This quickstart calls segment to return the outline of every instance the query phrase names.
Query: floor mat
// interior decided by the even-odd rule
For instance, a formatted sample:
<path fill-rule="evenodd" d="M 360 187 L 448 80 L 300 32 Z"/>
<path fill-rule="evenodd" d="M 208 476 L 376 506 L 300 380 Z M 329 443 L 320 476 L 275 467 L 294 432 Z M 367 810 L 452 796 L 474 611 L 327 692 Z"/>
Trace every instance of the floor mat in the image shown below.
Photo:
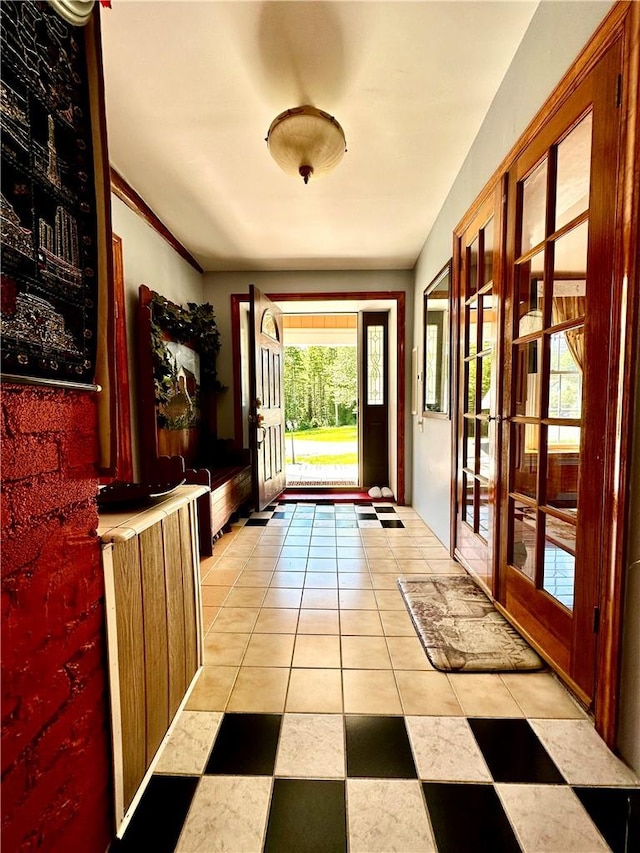
<path fill-rule="evenodd" d="M 429 659 L 437 670 L 449 672 L 489 672 L 535 670 L 543 668 L 545 664 L 537 654 L 495 608 L 489 598 L 470 577 L 436 575 L 397 580 L 401 592 Z"/>

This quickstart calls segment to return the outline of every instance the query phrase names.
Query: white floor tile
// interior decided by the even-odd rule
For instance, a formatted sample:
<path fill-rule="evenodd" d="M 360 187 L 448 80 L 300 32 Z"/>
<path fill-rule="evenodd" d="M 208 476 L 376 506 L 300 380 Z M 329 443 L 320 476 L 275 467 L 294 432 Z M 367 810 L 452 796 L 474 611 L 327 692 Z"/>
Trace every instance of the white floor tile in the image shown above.
<path fill-rule="evenodd" d="M 535 720 L 529 720 L 532 727 L 567 781 L 573 785 L 634 786 L 640 786 L 640 780 L 637 775 L 610 751 L 588 720 Z"/>
<path fill-rule="evenodd" d="M 178 853 L 260 853 L 264 837 L 272 783 L 271 777 L 248 777 L 204 776 L 199 783 L 176 849 Z"/>
<path fill-rule="evenodd" d="M 325 779 L 345 777 L 345 760 L 343 716 L 339 714 L 284 714 L 274 775 L 291 778 L 308 778 Z"/>
<path fill-rule="evenodd" d="M 566 786 L 498 784 L 496 788 L 524 853 L 606 853 L 610 850 L 572 790 Z"/>
<path fill-rule="evenodd" d="M 350 853 L 403 853 L 436 850 L 419 783 L 412 780 L 372 779 L 348 779 L 347 784 L 347 809 Z"/>
<path fill-rule="evenodd" d="M 164 774 L 188 774 L 197 775 L 202 773 L 206 764 L 211 748 L 219 727 L 223 714 L 218 711 L 196 711 L 184 710 L 177 721 L 173 731 L 164 745 L 154 772 Z"/>
<path fill-rule="evenodd" d="M 405 720 L 420 780 L 429 781 L 454 782 L 492 782 L 491 775 L 466 719 L 462 717 L 433 716 L 429 717 L 415 716 L 407 716 Z"/>

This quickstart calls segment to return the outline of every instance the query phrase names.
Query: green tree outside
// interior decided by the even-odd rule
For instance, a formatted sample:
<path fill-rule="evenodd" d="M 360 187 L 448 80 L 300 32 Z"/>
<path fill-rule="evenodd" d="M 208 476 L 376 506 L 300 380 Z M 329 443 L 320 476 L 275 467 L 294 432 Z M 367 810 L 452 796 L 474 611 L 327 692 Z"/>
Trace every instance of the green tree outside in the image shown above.
<path fill-rule="evenodd" d="M 284 367 L 285 419 L 288 428 L 294 423 L 299 431 L 321 427 L 349 425 L 356 424 L 357 398 L 357 351 L 355 346 L 286 346 Z"/>

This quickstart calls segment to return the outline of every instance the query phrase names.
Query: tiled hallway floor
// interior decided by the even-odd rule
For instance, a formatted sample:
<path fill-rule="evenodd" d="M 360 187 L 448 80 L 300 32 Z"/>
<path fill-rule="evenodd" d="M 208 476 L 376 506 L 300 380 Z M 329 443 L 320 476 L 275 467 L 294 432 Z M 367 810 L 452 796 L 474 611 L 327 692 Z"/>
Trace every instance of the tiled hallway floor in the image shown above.
<path fill-rule="evenodd" d="M 118 850 L 265 852 L 396 851 L 569 853 L 640 850 L 638 778 L 606 749 L 584 714 L 550 673 L 447 675 L 433 670 L 421 647 L 395 582 L 400 575 L 463 572 L 412 509 L 383 506 L 280 503 L 236 526 L 215 545 L 215 556 L 202 562 L 206 665 L 160 758 L 150 784 Z"/>

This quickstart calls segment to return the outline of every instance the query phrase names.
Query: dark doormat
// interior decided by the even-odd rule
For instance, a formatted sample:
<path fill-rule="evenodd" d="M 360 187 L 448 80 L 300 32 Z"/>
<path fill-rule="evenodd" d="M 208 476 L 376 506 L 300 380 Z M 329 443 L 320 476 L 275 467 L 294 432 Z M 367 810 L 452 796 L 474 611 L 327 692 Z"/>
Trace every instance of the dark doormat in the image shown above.
<path fill-rule="evenodd" d="M 470 577 L 436 575 L 397 580 L 405 603 L 430 661 L 437 670 L 448 672 L 490 672 L 538 670 L 546 666 L 540 657 L 496 609 L 489 598 Z"/>

